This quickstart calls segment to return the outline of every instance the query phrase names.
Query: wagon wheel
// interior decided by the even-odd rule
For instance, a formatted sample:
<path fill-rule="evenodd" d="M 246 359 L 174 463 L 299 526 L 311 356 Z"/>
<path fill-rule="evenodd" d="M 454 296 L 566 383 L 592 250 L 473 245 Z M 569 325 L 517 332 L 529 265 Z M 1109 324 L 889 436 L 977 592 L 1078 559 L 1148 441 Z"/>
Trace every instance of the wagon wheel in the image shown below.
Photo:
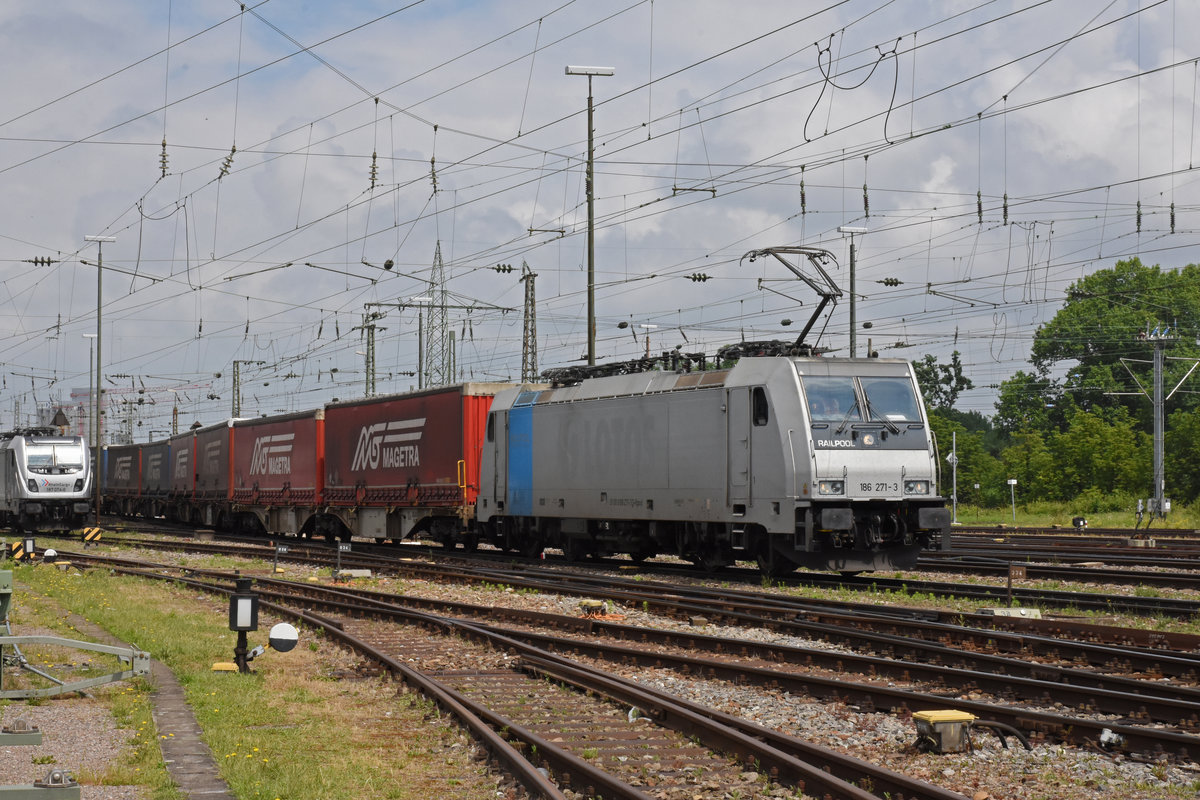
<path fill-rule="evenodd" d="M 544 549 L 544 545 L 540 537 L 532 536 L 520 542 L 519 551 L 521 555 L 527 558 L 538 558 L 542 553 Z"/>
<path fill-rule="evenodd" d="M 760 551 L 756 557 L 756 559 L 760 572 L 764 575 L 770 577 L 781 577 L 790 574 L 796 570 L 798 565 L 786 558 L 776 555 L 773 559 L 770 553 L 764 553 Z"/>
<path fill-rule="evenodd" d="M 563 551 L 566 558 L 572 561 L 579 561 L 583 560 L 587 557 L 589 549 L 586 542 L 579 538 L 567 538 L 563 545 Z"/>
<path fill-rule="evenodd" d="M 656 549 L 651 546 L 646 546 L 632 551 L 629 554 L 630 559 L 635 562 L 640 563 L 656 556 L 657 552 Z"/>

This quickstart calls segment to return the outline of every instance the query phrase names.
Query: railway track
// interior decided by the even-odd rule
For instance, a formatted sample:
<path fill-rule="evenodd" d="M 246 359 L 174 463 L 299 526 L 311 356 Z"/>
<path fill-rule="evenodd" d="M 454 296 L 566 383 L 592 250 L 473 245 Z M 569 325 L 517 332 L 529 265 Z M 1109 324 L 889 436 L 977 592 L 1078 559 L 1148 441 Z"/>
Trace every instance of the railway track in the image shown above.
<path fill-rule="evenodd" d="M 1147 760 L 1168 756 L 1186 761 L 1200 761 L 1200 690 L 1194 686 L 1200 661 L 1196 652 L 1097 644 L 1023 634 L 1006 636 L 996 631 L 929 620 L 811 610 L 785 602 L 725 596 L 716 602 L 674 587 L 639 587 L 611 597 L 621 603 L 658 604 L 678 616 L 704 613 L 729 624 L 769 626 L 779 634 L 823 638 L 867 651 L 864 655 L 774 644 L 758 646 L 740 639 L 629 628 L 611 623 L 456 604 L 259 579 L 259 590 L 277 598 L 302 598 L 300 605 L 315 605 L 341 617 L 365 613 L 382 616 L 435 613 L 440 621 L 451 615 L 476 636 L 493 636 L 547 653 L 584 654 L 599 661 L 669 670 L 780 689 L 800 695 L 839 700 L 863 709 L 905 714 L 928 708 L 953 708 L 1028 732 L 1031 736 L 1091 747 L 1116 737 L 1127 751 Z M 528 582 L 524 585 L 544 591 L 562 591 L 565 581 Z M 1171 645 L 1196 648 L 1196 637 L 1180 637 Z M 510 577 L 491 571 L 474 579 L 495 581 Z M 412 565 L 417 574 L 432 577 L 437 568 Z M 461 581 L 463 573 L 451 570 L 441 578 Z M 1170 675 L 1190 686 L 1163 683 Z M 519 624 L 521 628 L 499 627 L 499 622 Z M 587 580 L 575 590 L 595 588 Z"/>
<path fill-rule="evenodd" d="M 793 787 L 811 797 L 852 800 L 888 797 L 916 800 L 962 800 L 960 795 L 892 771 L 681 700 L 527 642 L 509 631 L 402 607 L 367 593 L 265 579 L 257 587 L 264 608 L 317 628 L 378 663 L 461 718 L 534 795 L 559 798 L 559 783 L 587 796 L 648 799 L 647 787 L 659 798 L 725 797 L 730 789 L 744 789 L 743 797 L 770 796 L 780 786 Z M 231 594 L 235 576 L 204 571 L 185 576 L 167 575 L 160 564 L 148 569 L 107 557 L 71 553 L 70 558 L 101 563 L 123 574 L 180 582 L 194 589 Z M 565 650 L 579 645 L 577 640 L 562 638 L 557 645 Z M 413 633 L 419 628 L 436 634 L 431 638 Z"/>

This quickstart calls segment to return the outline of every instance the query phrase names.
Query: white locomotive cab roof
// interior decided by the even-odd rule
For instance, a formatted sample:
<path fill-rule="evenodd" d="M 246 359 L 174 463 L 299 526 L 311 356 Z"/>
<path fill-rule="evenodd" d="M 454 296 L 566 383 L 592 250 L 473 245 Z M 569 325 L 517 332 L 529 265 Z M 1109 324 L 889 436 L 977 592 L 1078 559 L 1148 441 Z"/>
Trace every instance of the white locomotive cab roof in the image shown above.
<path fill-rule="evenodd" d="M 867 359 L 823 358 L 800 359 L 793 359 L 797 373 L 802 376 L 910 376 L 911 366 L 907 360 L 898 358 L 882 359 L 877 358 Z"/>

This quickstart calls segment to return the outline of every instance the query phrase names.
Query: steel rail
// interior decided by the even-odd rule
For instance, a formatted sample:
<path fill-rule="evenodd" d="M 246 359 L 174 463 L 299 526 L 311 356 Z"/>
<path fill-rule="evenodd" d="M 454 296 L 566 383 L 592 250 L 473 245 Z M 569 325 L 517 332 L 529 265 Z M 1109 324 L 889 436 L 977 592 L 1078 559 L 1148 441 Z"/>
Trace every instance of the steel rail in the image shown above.
<path fill-rule="evenodd" d="M 380 662 L 465 721 L 473 717 L 486 725 L 506 731 L 551 762 L 563 774 L 571 775 L 572 785 L 590 792 L 601 786 L 606 796 L 642 800 L 651 798 L 535 734 L 477 704 L 441 683 L 387 656 L 310 610 L 298 611 L 270 600 L 260 600 L 261 607 L 320 629 L 365 656 Z M 673 709 L 662 697 L 656 701 L 665 712 L 660 723 L 677 730 L 681 729 L 668 723 L 690 718 L 710 737 L 719 738 L 725 747 L 737 744 L 731 752 L 742 756 L 747 764 L 761 763 L 788 767 L 787 771 L 780 770 L 778 780 L 802 787 L 818 787 L 822 796 L 834 800 L 878 800 L 879 795 L 861 789 L 849 781 L 834 776 L 821 765 L 807 764 L 739 731 L 723 731 L 719 722 L 697 720 L 689 709 L 679 706 Z M 466 622 L 368 601 L 368 605 L 355 605 L 350 597 L 348 602 L 322 602 L 322 606 L 353 615 L 381 615 L 482 639 L 495 646 L 520 652 L 523 657 L 539 657 L 563 667 L 586 668 L 554 654 Z M 909 800 L 963 800 L 962 796 L 859 760 L 852 777 L 869 780 L 873 786 L 907 786 Z M 217 586 L 192 578 L 171 577 L 137 568 L 117 567 L 115 571 L 134 576 L 181 582 L 193 588 L 226 594 L 234 592 L 232 587 Z M 493 753 L 517 753 L 510 744 L 505 752 L 489 737 L 485 740 Z M 542 796 L 556 799 L 560 796 L 538 789 Z M 527 776 L 514 766 L 513 770 L 525 782 Z M 629 681 L 627 691 L 636 691 L 636 685 Z M 605 678 L 597 670 L 593 679 Z M 813 745 L 812 754 L 824 750 Z M 542 774 L 525 762 L 538 776 Z"/>

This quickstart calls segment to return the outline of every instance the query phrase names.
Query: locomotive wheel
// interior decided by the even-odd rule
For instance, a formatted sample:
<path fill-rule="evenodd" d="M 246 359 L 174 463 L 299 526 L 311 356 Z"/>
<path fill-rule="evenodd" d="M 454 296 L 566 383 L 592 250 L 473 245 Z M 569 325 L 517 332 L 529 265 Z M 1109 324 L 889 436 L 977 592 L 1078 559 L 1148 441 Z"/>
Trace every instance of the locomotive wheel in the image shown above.
<path fill-rule="evenodd" d="M 699 567 L 706 572 L 715 572 L 727 565 L 729 562 L 721 548 L 716 546 L 706 547 L 698 553 L 689 557 L 693 564 Z"/>
<path fill-rule="evenodd" d="M 521 542 L 519 549 L 520 554 L 524 557 L 529 558 L 538 558 L 544 550 L 544 546 L 540 539 L 535 537 L 527 539 Z"/>
<path fill-rule="evenodd" d="M 580 561 L 585 559 L 588 554 L 588 550 L 584 542 L 577 538 L 568 538 L 563 544 L 563 551 L 566 558 L 571 561 Z"/>
<path fill-rule="evenodd" d="M 798 565 L 788 559 L 781 556 L 772 558 L 770 553 L 766 553 L 760 552 L 756 557 L 757 564 L 761 573 L 765 576 L 772 577 L 781 577 L 792 573 L 796 570 Z"/>
<path fill-rule="evenodd" d="M 646 561 L 647 559 L 655 557 L 657 553 L 653 548 L 646 548 L 630 552 L 629 556 L 632 561 L 639 563 Z"/>
<path fill-rule="evenodd" d="M 478 546 L 478 536 L 472 533 L 464 534 L 463 541 L 464 552 L 472 553 L 476 551 Z"/>

